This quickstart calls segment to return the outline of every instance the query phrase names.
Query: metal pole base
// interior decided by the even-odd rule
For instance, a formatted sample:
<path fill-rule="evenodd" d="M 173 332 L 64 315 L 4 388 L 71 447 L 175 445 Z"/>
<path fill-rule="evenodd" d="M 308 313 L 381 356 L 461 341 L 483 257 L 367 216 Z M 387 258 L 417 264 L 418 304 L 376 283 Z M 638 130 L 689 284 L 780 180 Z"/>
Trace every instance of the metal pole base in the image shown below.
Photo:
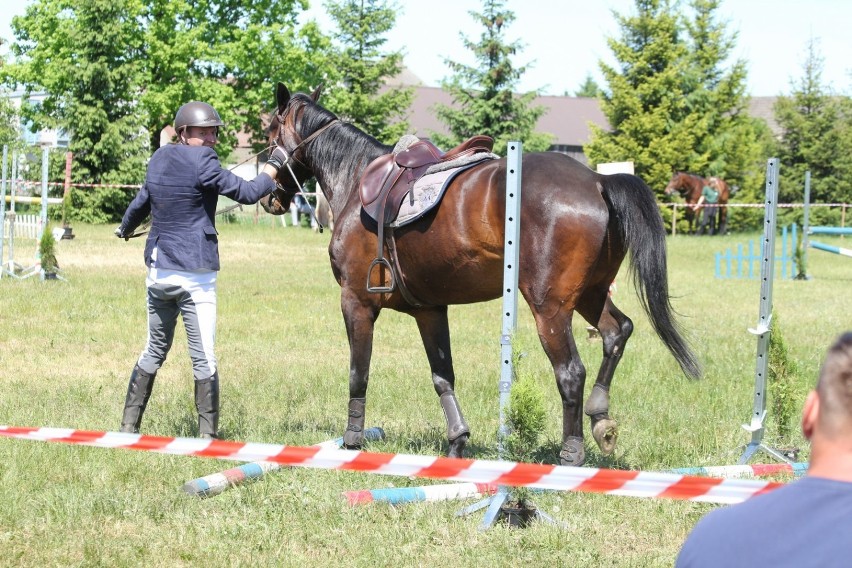
<path fill-rule="evenodd" d="M 738 463 L 739 465 L 743 465 L 749 462 L 750 460 L 757 452 L 762 451 L 782 462 L 787 463 L 792 465 L 794 462 L 782 453 L 775 449 L 767 446 L 761 442 L 753 442 L 749 443 L 746 448 Z"/>
<path fill-rule="evenodd" d="M 479 528 L 480 531 L 485 531 L 492 527 L 501 517 L 501 509 L 510 495 L 505 488 L 501 487 L 496 494 L 473 504 L 463 509 L 456 513 L 456 517 L 466 516 L 487 507 L 482 523 Z M 565 524 L 558 521 L 536 507 L 534 514 L 534 519 L 556 526 L 563 528 L 570 528 Z"/>

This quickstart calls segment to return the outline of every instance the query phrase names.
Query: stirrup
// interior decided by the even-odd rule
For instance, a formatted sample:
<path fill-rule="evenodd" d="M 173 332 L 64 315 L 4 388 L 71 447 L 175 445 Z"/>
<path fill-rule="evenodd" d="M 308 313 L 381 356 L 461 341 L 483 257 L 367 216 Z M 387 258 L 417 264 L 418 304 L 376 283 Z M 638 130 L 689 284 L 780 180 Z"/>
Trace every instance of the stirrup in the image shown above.
<path fill-rule="evenodd" d="M 389 262 L 383 258 L 375 258 L 372 262 L 368 270 L 366 284 L 366 288 L 369 293 L 392 293 L 395 289 L 395 283 L 394 272 Z M 387 286 L 381 286 L 373 287 L 370 285 L 372 270 L 378 265 L 386 267 L 390 275 L 390 284 Z"/>

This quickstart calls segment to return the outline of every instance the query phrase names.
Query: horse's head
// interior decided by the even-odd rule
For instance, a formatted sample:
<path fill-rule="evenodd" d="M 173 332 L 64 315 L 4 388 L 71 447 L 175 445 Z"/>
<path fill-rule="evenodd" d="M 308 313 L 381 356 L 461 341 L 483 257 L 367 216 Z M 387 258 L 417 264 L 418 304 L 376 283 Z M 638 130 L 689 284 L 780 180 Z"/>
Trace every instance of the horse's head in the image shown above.
<path fill-rule="evenodd" d="M 321 92 L 320 86 L 309 96 L 298 94 L 292 97 L 286 85 L 279 82 L 277 88 L 277 110 L 267 130 L 269 147 L 276 145 L 284 149 L 288 157 L 288 161 L 278 172 L 276 178 L 277 188 L 271 194 L 260 201 L 261 206 L 269 213 L 279 215 L 286 213 L 294 196 L 301 190 L 301 185 L 315 174 L 307 163 L 304 145 L 311 136 L 302 134 L 302 120 L 306 106 L 317 101 Z"/>
<path fill-rule="evenodd" d="M 664 193 L 666 195 L 670 195 L 677 191 L 679 192 L 683 186 L 682 179 L 684 174 L 681 172 L 675 172 L 665 188 Z"/>

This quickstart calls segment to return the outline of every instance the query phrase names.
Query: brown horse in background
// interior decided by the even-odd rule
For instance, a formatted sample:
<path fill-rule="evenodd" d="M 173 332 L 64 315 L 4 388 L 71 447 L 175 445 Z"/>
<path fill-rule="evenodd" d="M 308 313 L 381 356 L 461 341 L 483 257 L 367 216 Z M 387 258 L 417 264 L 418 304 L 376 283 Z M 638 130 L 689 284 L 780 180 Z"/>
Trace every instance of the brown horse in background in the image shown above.
<path fill-rule="evenodd" d="M 393 281 L 388 270 L 370 271 L 378 247 L 377 224 L 363 211 L 358 191 L 362 174 L 370 163 L 393 150 L 317 104 L 319 89 L 310 95 L 294 94 L 279 82 L 277 95 L 279 127 L 273 142 L 289 154 L 292 173 L 282 167 L 277 180 L 282 186 L 260 203 L 273 215 L 285 212 L 300 183 L 314 176 L 330 204 L 335 223 L 329 246 L 332 271 L 341 288 L 341 307 L 350 346 L 348 424 L 343 438 L 346 448 L 359 448 L 363 441 L 366 400 L 375 323 L 382 309 L 389 308 L 411 315 L 416 321 L 447 424 L 449 457 L 461 457 L 470 434 L 454 390 L 455 379 L 448 321 L 448 305 L 488 301 L 502 296 L 507 159 L 489 159 L 457 175 L 447 188 L 440 205 L 413 222 L 385 234 L 385 258 L 395 258 Z M 589 415 L 594 439 L 605 455 L 614 449 L 618 424 L 608 416 L 610 385 L 633 328 L 633 322 L 615 306 L 608 291 L 628 251 L 637 291 L 656 332 L 689 377 L 700 376 L 698 361 L 678 330 L 668 294 L 665 229 L 652 191 L 640 178 L 628 174 L 600 175 L 562 153 L 546 152 L 523 155 L 518 289 L 532 310 L 540 341 L 551 363 L 563 406 L 561 463 L 574 466 L 584 464 L 583 413 Z M 586 372 L 574 340 L 572 324 L 575 311 L 600 331 L 604 356 L 591 394 L 583 407 Z M 408 292 L 403 296 L 400 285 L 390 286 L 391 281 L 402 282 Z"/>
<path fill-rule="evenodd" d="M 716 234 L 725 234 L 727 219 L 727 204 L 731 193 L 729 184 L 720 178 L 715 176 L 708 178 L 685 172 L 675 172 L 664 190 L 665 195 L 670 195 L 676 191 L 683 197 L 688 206 L 685 213 L 689 228 L 689 232 L 693 234 L 693 224 L 697 210 L 695 206 L 700 198 L 704 185 L 711 185 L 720 195 L 716 206 L 717 212 Z M 699 233 L 704 229 L 701 225 Z M 710 234 L 714 234 L 711 226 Z"/>

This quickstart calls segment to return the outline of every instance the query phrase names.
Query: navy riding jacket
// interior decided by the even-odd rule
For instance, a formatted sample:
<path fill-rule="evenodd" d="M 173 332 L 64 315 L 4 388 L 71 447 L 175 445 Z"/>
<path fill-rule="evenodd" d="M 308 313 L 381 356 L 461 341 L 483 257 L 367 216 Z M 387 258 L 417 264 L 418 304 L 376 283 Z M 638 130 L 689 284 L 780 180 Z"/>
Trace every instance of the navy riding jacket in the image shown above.
<path fill-rule="evenodd" d="M 219 194 L 243 204 L 253 204 L 275 188 L 275 183 L 269 175 L 261 173 L 253 181 L 246 181 L 222 167 L 214 150 L 208 147 L 171 144 L 159 148 L 152 157 L 148 166 L 145 183 L 135 197 L 124 214 L 121 226 L 123 234 L 130 234 L 150 213 L 152 221 L 144 252 L 146 266 L 153 267 L 152 250 L 157 249 L 156 268 L 188 271 L 201 270 L 219 270 L 218 240 L 215 225 L 215 215 Z"/>

